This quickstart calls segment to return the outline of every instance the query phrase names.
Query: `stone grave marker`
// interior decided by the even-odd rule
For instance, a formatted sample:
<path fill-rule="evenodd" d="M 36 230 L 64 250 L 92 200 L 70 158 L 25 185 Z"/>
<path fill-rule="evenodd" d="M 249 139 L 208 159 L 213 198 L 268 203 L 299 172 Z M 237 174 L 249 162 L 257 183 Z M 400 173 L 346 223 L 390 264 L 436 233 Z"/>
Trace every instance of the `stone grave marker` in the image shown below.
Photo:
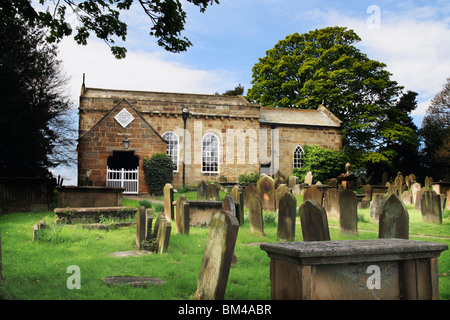
<path fill-rule="evenodd" d="M 140 206 L 137 211 L 136 216 L 136 245 L 138 249 L 141 249 L 141 245 L 143 240 L 145 240 L 146 228 L 146 224 L 145 207 L 141 206 Z"/>
<path fill-rule="evenodd" d="M 170 184 L 166 184 L 164 187 L 163 191 L 164 199 L 164 211 L 166 218 L 170 221 L 175 218 L 174 217 L 174 208 L 173 204 L 174 200 L 174 193 L 173 186 Z"/>
<path fill-rule="evenodd" d="M 351 189 L 347 189 L 339 193 L 340 217 L 340 229 L 341 233 L 346 234 L 351 234 L 356 236 L 358 235 L 357 226 L 357 197 L 354 191 L 350 190 Z"/>
<path fill-rule="evenodd" d="M 296 176 L 290 176 L 288 180 L 288 187 L 291 189 L 295 188 L 294 187 L 298 182 L 298 177 Z"/>
<path fill-rule="evenodd" d="M 275 194 L 276 208 L 279 208 L 279 204 L 280 200 L 284 195 L 286 193 L 290 193 L 290 191 L 286 184 L 280 184 L 276 190 L 275 189 Z"/>
<path fill-rule="evenodd" d="M 323 192 L 319 189 L 317 185 L 312 185 L 307 189 L 306 189 L 303 195 L 303 200 L 304 202 L 308 200 L 314 200 L 321 205 L 323 204 Z"/>
<path fill-rule="evenodd" d="M 157 240 L 157 252 L 161 254 L 167 252 L 169 246 L 171 231 L 172 225 L 171 227 L 171 222 L 166 219 L 163 215 L 160 215 L 160 219 L 158 229 L 156 240 Z"/>
<path fill-rule="evenodd" d="M 335 188 L 330 188 L 325 192 L 324 197 L 324 207 L 326 211 L 329 218 L 335 220 L 339 220 L 340 212 L 339 201 L 339 197 L 338 190 Z"/>
<path fill-rule="evenodd" d="M 219 191 L 217 186 L 213 183 L 206 185 L 206 199 L 209 201 L 218 201 L 219 199 Z"/>
<path fill-rule="evenodd" d="M 390 196 L 387 200 L 385 204 L 382 212 L 379 218 L 379 238 L 392 238 L 409 239 L 409 215 L 407 210 L 405 206 L 398 196 L 394 194 Z"/>
<path fill-rule="evenodd" d="M 370 185 L 363 185 L 362 188 L 362 194 L 364 194 L 365 195 L 360 204 L 361 208 L 366 208 L 370 206 L 372 191 L 372 186 Z"/>
<path fill-rule="evenodd" d="M 275 187 L 276 190 L 280 185 L 285 184 L 286 184 L 286 181 L 281 177 L 276 177 L 278 178 L 274 179 Z"/>
<path fill-rule="evenodd" d="M 325 210 L 319 203 L 312 199 L 306 201 L 301 205 L 299 209 L 302 232 L 304 241 L 329 241 L 330 239 L 329 229 L 328 225 L 327 214 Z"/>
<path fill-rule="evenodd" d="M 430 177 L 426 176 L 425 178 L 424 185 L 425 189 L 427 189 L 427 190 L 431 188 L 432 180 Z"/>
<path fill-rule="evenodd" d="M 189 203 L 186 199 L 185 195 L 180 195 L 176 203 L 176 230 L 177 234 L 189 234 L 190 219 L 189 208 Z"/>
<path fill-rule="evenodd" d="M 149 208 L 145 210 L 146 221 L 145 232 L 145 239 L 146 239 L 151 236 L 152 232 L 153 213 L 153 210 Z"/>
<path fill-rule="evenodd" d="M 398 196 L 398 191 L 397 187 L 393 184 L 389 184 L 387 194 L 388 198 L 389 197 L 394 194 Z"/>
<path fill-rule="evenodd" d="M 293 242 L 295 239 L 296 210 L 296 204 L 297 202 L 295 196 L 289 192 L 285 192 L 279 201 L 278 216 L 277 236 L 278 240 L 282 241 Z"/>
<path fill-rule="evenodd" d="M 398 172 L 397 176 L 394 181 L 394 184 L 397 190 L 397 195 L 400 197 L 404 190 L 403 189 L 404 182 L 404 178 L 401 172 Z"/>
<path fill-rule="evenodd" d="M 263 207 L 263 210 L 275 212 L 276 208 L 275 182 L 271 177 L 264 175 L 258 180 L 256 185 L 257 189 L 257 194 L 259 197 Z"/>
<path fill-rule="evenodd" d="M 230 212 L 222 210 L 222 211 L 215 213 L 212 217 L 209 229 L 204 252 L 197 284 L 197 289 L 195 295 L 195 300 L 223 300 L 225 295 L 226 287 L 230 270 L 236 241 L 239 228 L 239 224 L 235 216 Z"/>
<path fill-rule="evenodd" d="M 313 176 L 311 171 L 309 171 L 306 175 L 304 181 L 304 183 L 308 185 L 312 185 L 313 180 Z"/>
<path fill-rule="evenodd" d="M 230 194 L 234 202 L 238 204 L 239 205 L 239 209 L 237 215 L 238 220 L 240 225 L 243 225 L 244 221 L 244 196 L 242 188 L 238 185 L 236 185 L 231 189 Z"/>
<path fill-rule="evenodd" d="M 248 200 L 252 195 L 256 194 L 256 184 L 254 183 L 250 183 L 246 186 L 244 194 L 244 206 L 247 207 L 248 207 Z"/>
<path fill-rule="evenodd" d="M 441 197 L 435 191 L 429 190 L 425 190 L 422 196 L 421 201 L 421 206 L 422 220 L 425 222 L 437 224 L 442 224 L 442 214 Z"/>
<path fill-rule="evenodd" d="M 401 201 L 406 205 L 411 205 L 412 203 L 412 197 L 409 191 L 403 191 L 403 192 L 400 197 Z"/>
<path fill-rule="evenodd" d="M 414 204 L 415 205 L 415 209 L 419 210 L 420 208 L 421 210 L 421 203 L 423 196 L 424 192 L 428 189 L 422 188 L 418 191 L 418 192 L 416 196 L 416 200 Z"/>
<path fill-rule="evenodd" d="M 410 187 L 411 194 L 412 196 L 412 204 L 415 205 L 418 194 L 421 188 L 421 185 L 419 183 L 415 182 Z"/>
<path fill-rule="evenodd" d="M 379 222 L 379 218 L 384 208 L 385 203 L 387 199 L 385 195 L 379 194 L 375 196 L 370 205 L 370 218 L 373 223 L 377 223 Z"/>
<path fill-rule="evenodd" d="M 197 193 L 197 199 L 199 200 L 206 199 L 206 190 L 207 184 L 203 180 L 198 184 Z"/>
<path fill-rule="evenodd" d="M 253 234 L 260 236 L 264 236 L 263 219 L 263 208 L 260 200 L 258 195 L 257 194 L 253 194 L 248 200 L 249 221 L 250 229 L 250 233 Z"/>

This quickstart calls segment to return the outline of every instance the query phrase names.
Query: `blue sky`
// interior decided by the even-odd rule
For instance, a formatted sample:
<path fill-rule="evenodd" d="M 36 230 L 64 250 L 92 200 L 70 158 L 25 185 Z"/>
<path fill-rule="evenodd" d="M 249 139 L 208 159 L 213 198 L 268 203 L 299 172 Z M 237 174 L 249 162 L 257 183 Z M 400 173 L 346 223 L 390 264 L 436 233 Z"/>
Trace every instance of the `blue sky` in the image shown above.
<path fill-rule="evenodd" d="M 418 92 L 419 107 L 413 114 L 416 123 L 419 127 L 430 101 L 450 76 L 450 1 L 437 0 L 431 1 L 334 1 L 328 0 L 310 1 L 288 0 L 221 0 L 219 5 L 214 4 L 203 13 L 199 13 L 199 8 L 183 0 L 182 1 L 188 17 L 183 35 L 189 38 L 194 46 L 179 54 L 168 53 L 156 45 L 155 39 L 149 36 L 150 22 L 138 4 L 134 4 L 129 12 L 123 12 L 121 16 L 128 25 L 128 37 L 125 45 L 129 51 L 125 60 L 115 60 L 106 44 L 94 38 L 90 39 L 87 46 L 79 46 L 69 39 L 63 40 L 59 46 L 66 73 L 71 77 L 70 91 L 76 108 L 82 80 L 82 74 L 86 73 L 86 85 L 90 87 L 116 89 L 213 94 L 231 89 L 242 83 L 247 91 L 251 86 L 252 68 L 257 61 L 280 40 L 295 32 L 301 34 L 312 30 L 329 26 L 343 26 L 354 30 L 363 40 L 356 46 L 372 59 L 387 63 L 387 69 L 395 80 L 407 90 Z M 71 25 L 76 26 L 76 20 L 68 14 Z"/>

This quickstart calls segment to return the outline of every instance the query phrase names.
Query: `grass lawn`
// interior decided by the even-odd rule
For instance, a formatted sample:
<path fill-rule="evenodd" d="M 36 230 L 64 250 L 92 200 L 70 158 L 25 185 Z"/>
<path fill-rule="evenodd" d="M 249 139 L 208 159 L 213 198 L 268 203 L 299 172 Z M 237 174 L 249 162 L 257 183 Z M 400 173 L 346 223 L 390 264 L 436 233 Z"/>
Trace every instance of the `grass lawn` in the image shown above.
<path fill-rule="evenodd" d="M 83 229 L 79 226 L 55 226 L 53 212 L 19 213 L 4 214 L 0 216 L 0 230 L 4 280 L 0 282 L 0 298 L 6 299 L 105 300 L 189 300 L 194 298 L 208 228 L 191 227 L 189 236 L 176 234 L 175 221 L 173 224 L 168 253 L 125 258 L 119 258 L 108 256 L 112 252 L 135 250 L 135 226 L 125 227 L 109 231 Z M 270 300 L 269 258 L 266 253 L 260 249 L 258 243 L 263 242 L 277 242 L 276 213 L 264 212 L 264 223 L 265 237 L 250 236 L 248 220 L 239 230 L 235 251 L 238 261 L 230 270 L 225 299 L 230 300 Z M 408 206 L 410 217 L 410 239 L 416 240 L 440 242 L 450 244 L 450 210 L 444 212 L 442 225 L 426 224 L 421 221 L 421 213 Z M 368 209 L 359 210 L 358 237 L 340 235 L 338 221 L 329 220 L 331 240 L 364 239 L 377 239 L 378 225 L 370 222 Z M 110 287 L 100 279 L 111 276 L 138 276 L 157 277 L 164 281 L 165 285 L 146 288 L 120 287 Z M 439 278 L 440 300 L 450 300 L 450 251 L 444 251 L 439 258 Z M 72 273 L 67 273 L 67 268 L 72 265 L 80 267 L 81 289 L 68 289 L 66 283 Z M 47 226 L 37 242 L 32 240 L 32 226 L 43 218 Z M 297 216 L 296 241 L 302 241 L 301 225 Z M 124 206 L 138 206 L 138 200 L 124 199 Z M 195 192 L 186 193 L 188 199 L 195 199 Z M 297 197 L 299 206 L 302 201 L 301 197 Z M 157 197 L 154 202 L 163 200 Z M 180 194 L 175 194 L 176 200 Z"/>

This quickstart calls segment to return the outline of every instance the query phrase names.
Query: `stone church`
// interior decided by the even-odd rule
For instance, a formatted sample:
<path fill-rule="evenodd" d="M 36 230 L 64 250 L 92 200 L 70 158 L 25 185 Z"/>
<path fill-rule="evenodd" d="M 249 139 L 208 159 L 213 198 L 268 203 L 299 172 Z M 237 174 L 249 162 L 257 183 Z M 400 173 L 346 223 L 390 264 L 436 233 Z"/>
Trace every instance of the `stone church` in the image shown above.
<path fill-rule="evenodd" d="M 126 188 L 125 194 L 143 194 L 148 193 L 143 170 L 143 160 L 157 153 L 167 153 L 173 161 L 174 187 L 178 188 L 182 185 L 197 186 L 200 181 L 218 181 L 222 175 L 230 182 L 237 181 L 239 174 L 248 174 L 256 171 L 270 175 L 278 173 L 288 176 L 294 168 L 301 167 L 304 153 L 303 146 L 315 144 L 333 150 L 342 150 L 342 134 L 341 121 L 321 105 L 315 110 L 266 108 L 251 103 L 241 96 L 211 95 L 133 91 L 87 88 L 83 84 L 81 92 L 79 109 L 78 170 L 78 184 L 88 183 L 94 186 L 120 186 Z"/>

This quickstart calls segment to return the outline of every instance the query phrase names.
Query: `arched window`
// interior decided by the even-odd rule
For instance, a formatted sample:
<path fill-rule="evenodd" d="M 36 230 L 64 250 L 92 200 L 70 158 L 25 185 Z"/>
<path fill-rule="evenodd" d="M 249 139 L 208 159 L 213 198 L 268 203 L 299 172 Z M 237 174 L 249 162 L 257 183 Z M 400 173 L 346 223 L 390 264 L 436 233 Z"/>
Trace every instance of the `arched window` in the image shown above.
<path fill-rule="evenodd" d="M 177 135 L 173 132 L 169 131 L 170 132 L 166 132 L 161 136 L 164 140 L 168 141 L 167 148 L 167 153 L 172 160 L 173 164 L 173 170 L 174 172 L 178 172 L 178 156 L 179 152 L 178 150 L 179 140 Z"/>
<path fill-rule="evenodd" d="M 303 167 L 302 166 L 302 159 L 304 150 L 303 149 L 299 144 L 295 149 L 293 155 L 293 167 L 294 169 Z"/>
<path fill-rule="evenodd" d="M 204 135 L 202 139 L 202 172 L 209 173 L 219 173 L 219 139 L 214 133 L 209 133 Z"/>

